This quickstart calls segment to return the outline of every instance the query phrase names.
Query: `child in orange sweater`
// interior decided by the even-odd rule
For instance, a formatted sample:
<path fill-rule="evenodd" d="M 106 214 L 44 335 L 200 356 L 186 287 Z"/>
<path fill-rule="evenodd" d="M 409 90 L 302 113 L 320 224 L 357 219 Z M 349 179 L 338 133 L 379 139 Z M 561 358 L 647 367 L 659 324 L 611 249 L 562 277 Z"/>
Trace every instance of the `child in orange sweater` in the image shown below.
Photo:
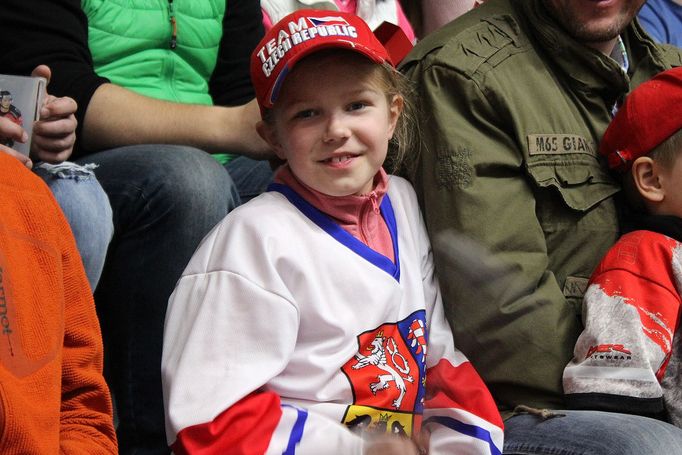
<path fill-rule="evenodd" d="M 103 350 L 99 326 L 90 289 L 70 228 L 48 187 L 18 160 L 6 153 L 0 154 L 0 295 L 0 454 L 115 454 L 117 449 L 109 391 L 102 375 Z M 7 123 L 0 121 L 0 136 L 8 137 Z"/>

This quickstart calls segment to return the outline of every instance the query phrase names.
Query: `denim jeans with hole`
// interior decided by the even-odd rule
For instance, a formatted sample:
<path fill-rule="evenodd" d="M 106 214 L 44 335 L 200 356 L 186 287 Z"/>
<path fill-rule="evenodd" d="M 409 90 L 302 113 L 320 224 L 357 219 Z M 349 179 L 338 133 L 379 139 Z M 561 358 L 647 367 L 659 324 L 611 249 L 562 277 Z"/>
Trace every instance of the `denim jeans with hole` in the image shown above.
<path fill-rule="evenodd" d="M 665 455 L 682 454 L 682 429 L 661 421 L 639 416 L 596 411 L 553 411 L 557 414 L 566 414 L 544 420 L 534 415 L 517 415 L 505 420 L 504 455 L 527 455 L 531 454 L 552 455 Z"/>
<path fill-rule="evenodd" d="M 91 289 L 95 289 L 100 278 L 105 261 L 108 246 L 113 234 L 112 211 L 106 194 L 98 182 L 93 171 L 93 165 L 86 164 L 82 166 L 72 162 L 65 162 L 59 164 L 37 163 L 34 168 L 34 172 L 43 179 L 51 190 L 68 221 L 76 241 L 77 245 Z"/>
<path fill-rule="evenodd" d="M 231 175 L 207 153 L 190 147 L 166 145 L 136 145 L 109 150 L 89 155 L 81 161 L 97 164 L 95 172 L 113 207 L 114 233 L 95 299 L 105 342 L 105 372 L 115 398 L 119 423 L 117 430 L 120 454 L 169 454 L 165 434 L 160 368 L 164 322 L 168 299 L 183 270 L 203 237 L 231 210 L 239 204 L 239 195 Z M 245 166 L 243 172 L 249 171 L 251 166 Z M 253 161 L 254 166 L 262 163 Z"/>

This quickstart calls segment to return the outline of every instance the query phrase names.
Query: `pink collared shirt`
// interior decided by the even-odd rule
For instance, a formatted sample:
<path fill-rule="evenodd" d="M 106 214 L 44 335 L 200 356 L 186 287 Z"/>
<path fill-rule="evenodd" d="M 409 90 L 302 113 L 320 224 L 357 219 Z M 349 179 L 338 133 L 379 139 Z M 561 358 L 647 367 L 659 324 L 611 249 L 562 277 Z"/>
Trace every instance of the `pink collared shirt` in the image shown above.
<path fill-rule="evenodd" d="M 380 212 L 380 207 L 382 200 L 388 189 L 388 177 L 383 168 L 376 175 L 374 181 L 375 185 L 373 190 L 368 194 L 359 196 L 354 195 L 337 197 L 321 193 L 305 185 L 294 176 L 287 164 L 279 168 L 274 177 L 275 182 L 289 186 L 305 200 L 312 205 L 335 220 L 342 228 L 374 250 L 395 262 L 393 251 L 393 243 L 387 225 Z"/>

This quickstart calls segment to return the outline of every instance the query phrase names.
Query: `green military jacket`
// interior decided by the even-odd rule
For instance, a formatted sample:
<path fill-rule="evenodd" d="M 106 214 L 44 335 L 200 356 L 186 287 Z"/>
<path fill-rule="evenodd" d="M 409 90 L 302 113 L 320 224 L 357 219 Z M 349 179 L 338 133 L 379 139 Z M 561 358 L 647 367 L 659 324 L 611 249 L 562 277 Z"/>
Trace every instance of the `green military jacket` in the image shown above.
<path fill-rule="evenodd" d="M 514 278 L 502 285 L 492 282 L 472 289 L 471 282 L 459 279 L 447 244 L 434 242 L 434 258 L 440 278 L 445 308 L 458 346 L 470 359 L 489 386 L 502 411 L 520 404 L 555 409 L 564 407 L 561 377 L 582 327 L 580 315 L 583 292 L 594 267 L 620 234 L 616 198 L 620 187 L 598 159 L 597 146 L 611 118 L 611 108 L 633 88 L 660 71 L 682 64 L 680 49 L 656 45 L 635 22 L 622 35 L 631 64 L 627 75 L 614 60 L 573 40 L 548 15 L 542 0 L 491 0 L 421 41 L 404 61 L 401 68 L 415 83 L 424 116 L 421 126 L 425 146 L 411 171 L 432 240 L 453 229 L 465 233 L 486 246 L 495 258 L 504 263 Z"/>

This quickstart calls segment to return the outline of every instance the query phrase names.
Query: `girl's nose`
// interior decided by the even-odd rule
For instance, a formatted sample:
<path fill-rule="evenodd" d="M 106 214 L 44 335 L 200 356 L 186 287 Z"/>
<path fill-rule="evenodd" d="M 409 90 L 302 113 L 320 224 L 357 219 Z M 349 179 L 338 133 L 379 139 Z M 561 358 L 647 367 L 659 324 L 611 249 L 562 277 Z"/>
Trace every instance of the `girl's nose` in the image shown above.
<path fill-rule="evenodd" d="M 340 115 L 331 115 L 328 120 L 327 125 L 324 136 L 324 141 L 329 142 L 346 139 L 351 136 L 350 129 L 346 123 Z"/>

